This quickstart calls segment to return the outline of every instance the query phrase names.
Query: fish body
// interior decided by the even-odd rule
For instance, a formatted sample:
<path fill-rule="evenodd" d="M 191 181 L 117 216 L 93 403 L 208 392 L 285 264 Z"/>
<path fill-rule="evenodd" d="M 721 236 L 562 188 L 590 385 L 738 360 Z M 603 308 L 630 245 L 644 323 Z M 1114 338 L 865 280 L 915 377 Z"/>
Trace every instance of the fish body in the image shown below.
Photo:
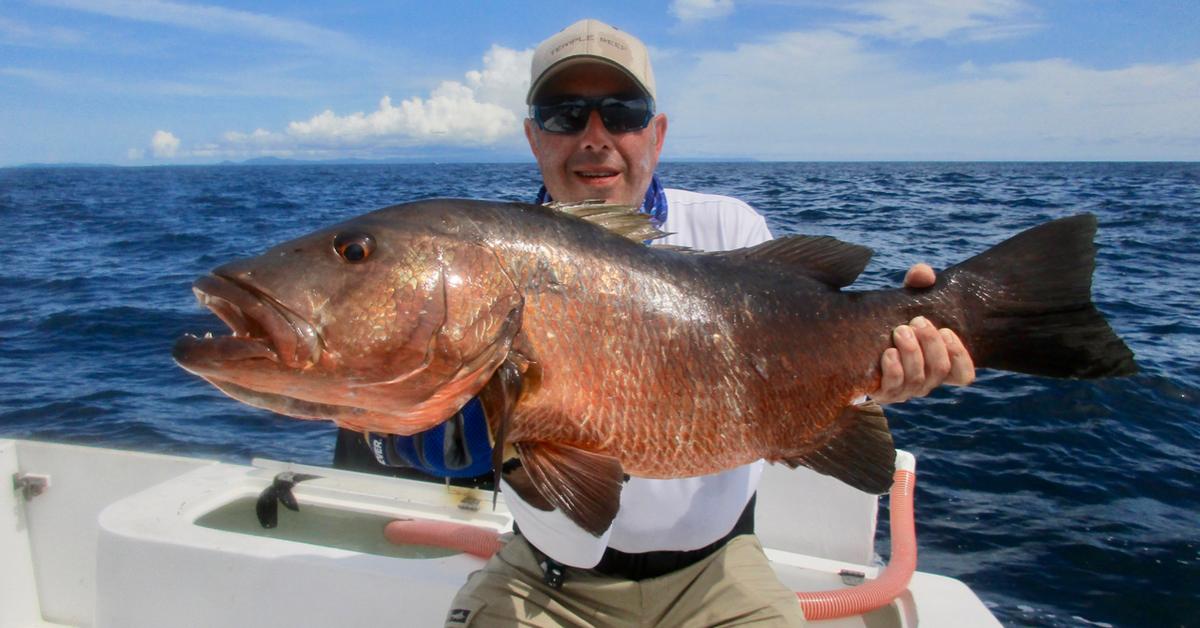
<path fill-rule="evenodd" d="M 878 357 L 891 343 L 891 329 L 919 314 L 960 334 L 977 365 L 1061 377 L 1100 377 L 1134 372 L 1132 355 L 1090 301 L 1095 218 L 1084 215 L 1043 224 L 940 274 L 936 286 L 922 290 L 844 291 L 868 262 L 871 250 L 825 237 L 791 236 L 737 251 L 709 253 L 645 246 L 646 220 L 626 208 L 582 205 L 559 209 L 531 205 L 440 199 L 389 207 L 275 247 L 258 257 L 228 264 L 195 282 L 196 295 L 236 331 L 233 337 L 180 339 L 175 360 L 237 399 L 292 416 L 329 419 L 362 431 L 410 434 L 438 425 L 476 394 L 483 398 L 497 444 L 497 461 L 514 456 L 522 462 L 508 483 L 538 507 L 559 509 L 594 534 L 602 534 L 615 514 L 624 475 L 667 479 L 713 473 L 759 459 L 808 466 L 872 493 L 889 487 L 895 450 L 879 406 L 854 402 L 879 385 Z"/>

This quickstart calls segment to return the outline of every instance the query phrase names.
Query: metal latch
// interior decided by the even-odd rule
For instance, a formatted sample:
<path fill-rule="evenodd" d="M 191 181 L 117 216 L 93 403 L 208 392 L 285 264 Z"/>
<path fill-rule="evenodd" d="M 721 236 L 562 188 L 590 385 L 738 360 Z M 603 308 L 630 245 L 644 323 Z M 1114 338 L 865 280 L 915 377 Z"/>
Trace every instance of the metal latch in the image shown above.
<path fill-rule="evenodd" d="M 25 500 L 29 501 L 45 492 L 50 486 L 50 475 L 24 473 L 13 473 L 13 487 L 14 491 L 20 490 Z"/>
<path fill-rule="evenodd" d="M 481 502 L 478 498 L 472 495 L 468 494 L 459 501 L 457 505 L 457 509 L 473 512 L 477 512 L 480 510 Z"/>
<path fill-rule="evenodd" d="M 865 574 L 866 573 L 847 569 L 839 570 L 839 575 L 843 583 L 848 586 L 856 586 L 863 583 L 865 580 Z"/>

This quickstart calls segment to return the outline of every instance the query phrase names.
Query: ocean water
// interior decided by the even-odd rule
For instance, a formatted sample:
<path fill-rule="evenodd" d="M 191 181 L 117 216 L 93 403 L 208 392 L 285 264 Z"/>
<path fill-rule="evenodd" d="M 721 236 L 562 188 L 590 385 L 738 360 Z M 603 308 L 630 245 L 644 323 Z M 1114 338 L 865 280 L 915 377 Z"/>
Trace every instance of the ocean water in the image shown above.
<path fill-rule="evenodd" d="M 1096 382 L 1062 381 L 982 370 L 974 387 L 938 390 L 927 398 L 888 409 L 897 443 L 919 456 L 917 515 L 920 569 L 959 578 L 971 586 L 1007 626 L 1200 626 L 1200 423 L 1195 403 L 1200 393 L 1200 295 L 1195 277 L 1200 265 L 1200 164 L 982 164 L 682 163 L 662 165 L 660 174 L 668 186 L 727 194 L 744 199 L 766 215 L 774 233 L 827 234 L 875 248 L 877 256 L 856 286 L 896 287 L 909 265 L 922 260 L 944 268 L 1022 229 L 1053 218 L 1092 211 L 1100 220 L 1094 299 L 1136 354 L 1142 371 L 1134 377 Z M 328 465 L 335 435 L 329 425 L 283 418 L 236 403 L 172 364 L 170 346 L 182 332 L 220 331 L 220 321 L 196 304 L 189 284 L 216 265 L 339 220 L 397 202 L 436 195 L 531 200 L 539 182 L 532 164 L 0 169 L 0 436 L 61 441 L 244 461 L 256 456 Z"/>

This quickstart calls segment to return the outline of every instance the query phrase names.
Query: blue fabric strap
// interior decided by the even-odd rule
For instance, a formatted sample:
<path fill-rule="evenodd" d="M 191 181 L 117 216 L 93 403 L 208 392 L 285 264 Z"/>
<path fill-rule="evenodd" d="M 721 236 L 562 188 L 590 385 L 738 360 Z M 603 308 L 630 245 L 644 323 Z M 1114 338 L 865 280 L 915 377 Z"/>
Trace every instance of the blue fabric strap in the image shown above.
<path fill-rule="evenodd" d="M 378 462 L 386 466 L 401 466 L 410 467 L 438 477 L 474 477 L 491 472 L 491 446 L 488 426 L 481 402 L 474 397 L 455 415 L 446 421 L 430 429 L 411 436 L 367 434 L 367 439 Z"/>

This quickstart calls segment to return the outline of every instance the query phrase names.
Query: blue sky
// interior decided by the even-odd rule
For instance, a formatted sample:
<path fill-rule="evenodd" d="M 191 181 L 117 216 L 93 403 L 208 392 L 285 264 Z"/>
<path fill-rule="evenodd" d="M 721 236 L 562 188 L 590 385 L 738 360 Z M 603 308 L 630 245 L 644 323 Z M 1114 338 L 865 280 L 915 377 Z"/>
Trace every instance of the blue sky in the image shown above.
<path fill-rule="evenodd" d="M 596 17 L 641 37 L 651 48 L 661 108 L 671 119 L 664 158 L 744 158 L 774 160 L 1200 160 L 1200 3 L 1195 0 L 686 0 L 606 3 L 530 2 L 397 1 L 341 4 L 303 1 L 246 3 L 110 0 L 6 0 L 0 4 L 0 166 L 34 162 L 94 162 L 133 165 L 206 163 L 269 156 L 303 159 L 341 158 L 526 159 L 529 154 L 521 130 L 529 60 L 536 43 L 579 18 Z"/>

